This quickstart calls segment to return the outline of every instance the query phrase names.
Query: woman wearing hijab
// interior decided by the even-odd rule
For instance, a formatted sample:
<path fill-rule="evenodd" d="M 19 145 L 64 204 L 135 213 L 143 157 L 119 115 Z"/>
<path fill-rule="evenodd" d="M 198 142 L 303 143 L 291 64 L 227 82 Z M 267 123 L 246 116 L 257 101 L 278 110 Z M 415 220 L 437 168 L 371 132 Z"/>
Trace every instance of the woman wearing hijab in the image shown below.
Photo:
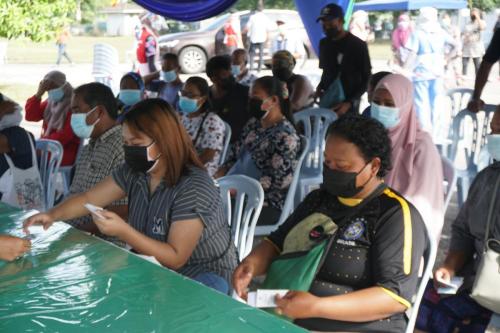
<path fill-rule="evenodd" d="M 402 66 L 406 60 L 408 54 L 408 50 L 404 48 L 412 32 L 410 17 L 406 14 L 401 14 L 398 19 L 398 27 L 393 31 L 392 38 L 392 48 L 398 65 Z"/>
<path fill-rule="evenodd" d="M 138 73 L 134 72 L 128 72 L 121 78 L 120 83 L 120 89 L 119 93 L 117 97 L 118 101 L 119 111 L 118 121 L 121 122 L 126 112 L 134 105 L 142 100 L 146 99 L 145 86 L 144 82 L 142 78 Z"/>
<path fill-rule="evenodd" d="M 398 191 L 406 198 L 416 206 L 426 223 L 431 229 L 434 235 L 439 239 L 444 220 L 444 203 L 442 166 L 439 154 L 429 134 L 422 130 L 418 122 L 413 100 L 413 85 L 407 78 L 399 74 L 392 74 L 383 78 L 378 84 L 374 91 L 371 109 L 372 117 L 380 121 L 388 130 L 392 145 L 392 159 L 393 167 L 386 176 L 385 180 L 388 185 Z"/>
<path fill-rule="evenodd" d="M 26 113 L 25 120 L 36 122 L 43 120 L 41 138 L 59 141 L 63 147 L 63 154 L 62 165 L 66 166 L 74 164 L 79 146 L 80 140 L 73 132 L 71 126 L 71 117 L 70 106 L 73 90 L 72 86 L 66 80 L 65 74 L 59 71 L 51 71 L 43 78 L 35 95 L 28 99 L 25 106 Z M 48 98 L 42 102 L 42 97 L 47 92 Z"/>

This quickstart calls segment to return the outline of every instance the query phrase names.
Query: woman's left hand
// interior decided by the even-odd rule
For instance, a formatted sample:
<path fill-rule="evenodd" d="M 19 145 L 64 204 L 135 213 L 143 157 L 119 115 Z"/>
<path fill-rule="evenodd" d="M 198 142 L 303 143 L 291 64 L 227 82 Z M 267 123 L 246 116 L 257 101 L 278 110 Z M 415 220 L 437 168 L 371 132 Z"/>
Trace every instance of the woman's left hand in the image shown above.
<path fill-rule="evenodd" d="M 102 210 L 97 213 L 103 217 L 102 218 L 93 213 L 92 214 L 93 220 L 96 225 L 100 231 L 102 233 L 109 236 L 119 237 L 129 226 L 120 216 L 115 213 L 106 210 Z"/>
<path fill-rule="evenodd" d="M 289 291 L 285 296 L 281 297 L 278 294 L 275 299 L 277 306 L 276 310 L 275 310 L 277 314 L 286 316 L 293 319 L 299 319 L 317 317 L 315 310 L 319 302 L 319 297 L 315 296 L 308 292 L 300 291 Z"/>

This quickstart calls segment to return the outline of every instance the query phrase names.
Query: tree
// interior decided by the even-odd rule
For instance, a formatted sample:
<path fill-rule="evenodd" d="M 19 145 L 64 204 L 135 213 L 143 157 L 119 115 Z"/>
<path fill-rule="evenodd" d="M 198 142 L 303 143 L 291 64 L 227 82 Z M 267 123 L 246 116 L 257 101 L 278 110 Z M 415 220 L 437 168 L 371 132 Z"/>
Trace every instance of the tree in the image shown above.
<path fill-rule="evenodd" d="M 471 6 L 487 12 L 500 7 L 500 0 L 469 0 L 469 6 Z"/>
<path fill-rule="evenodd" d="M 18 0 L 14 1 L 10 0 L 0 0 L 0 37 L 11 39 L 22 37 L 28 38 L 34 41 L 40 41 L 53 39 L 57 30 L 74 19 L 76 4 L 76 0 Z"/>
<path fill-rule="evenodd" d="M 294 0 L 238 0 L 234 7 L 237 10 L 252 10 L 257 8 L 257 4 L 261 1 L 265 8 L 270 8 L 291 9 L 295 9 L 295 4 Z"/>

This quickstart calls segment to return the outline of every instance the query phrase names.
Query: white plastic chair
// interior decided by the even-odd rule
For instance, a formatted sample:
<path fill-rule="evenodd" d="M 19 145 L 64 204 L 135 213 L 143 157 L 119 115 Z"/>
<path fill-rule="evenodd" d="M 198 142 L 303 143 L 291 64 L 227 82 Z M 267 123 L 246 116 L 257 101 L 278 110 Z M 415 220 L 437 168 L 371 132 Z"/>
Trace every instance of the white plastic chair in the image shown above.
<path fill-rule="evenodd" d="M 224 122 L 225 129 L 224 140 L 224 145 L 223 150 L 220 156 L 220 165 L 221 165 L 226 161 L 227 155 L 229 148 L 230 143 L 232 134 L 232 131 L 230 126 L 228 123 Z"/>
<path fill-rule="evenodd" d="M 445 183 L 444 194 L 444 211 L 445 213 L 451 200 L 452 195 L 457 181 L 457 175 L 456 170 L 452 162 L 447 157 L 441 156 L 443 170 L 443 174 Z"/>
<path fill-rule="evenodd" d="M 273 225 L 257 226 L 255 232 L 256 235 L 267 235 L 279 227 L 292 213 L 298 203 L 295 199 L 296 199 L 296 192 L 299 185 L 301 174 L 301 170 L 305 162 L 305 158 L 309 149 L 309 140 L 304 136 L 300 134 L 301 150 L 297 164 L 296 169 L 294 170 L 292 182 L 290 184 L 287 194 L 280 217 L 277 223 Z"/>
<path fill-rule="evenodd" d="M 230 175 L 218 179 L 218 182 L 225 211 L 234 236 L 235 245 L 238 250 L 240 261 L 244 259 L 252 250 L 255 228 L 260 215 L 264 200 L 264 192 L 260 183 L 256 180 L 247 176 L 241 175 Z M 232 197 L 231 192 L 236 195 L 232 201 Z"/>
<path fill-rule="evenodd" d="M 54 140 L 42 139 L 36 140 L 36 148 L 38 156 L 40 174 L 45 193 L 45 208 L 49 209 L 53 207 L 55 198 L 55 193 L 56 175 L 58 174 L 63 155 L 63 148 L 60 142 Z"/>
<path fill-rule="evenodd" d="M 485 105 L 483 109 L 477 113 L 473 113 L 467 110 L 460 111 L 453 120 L 453 138 L 450 151 L 450 160 L 452 160 L 457 170 L 457 189 L 459 207 L 465 202 L 470 184 L 478 172 L 478 163 L 480 151 L 486 143 L 486 136 L 489 131 L 489 125 L 493 116 L 496 107 L 493 105 Z M 465 158 L 465 169 L 459 167 L 459 158 Z M 466 118 L 470 119 L 472 127 L 472 134 L 466 124 Z"/>
<path fill-rule="evenodd" d="M 98 43 L 94 45 L 93 63 L 92 74 L 96 82 L 103 83 L 109 87 L 116 93 L 116 88 L 115 86 L 117 83 L 115 79 L 118 73 L 119 57 L 117 49 L 111 45 L 104 43 Z"/>
<path fill-rule="evenodd" d="M 302 124 L 304 130 L 304 134 L 309 141 L 309 146 L 304 165 L 302 167 L 299 183 L 298 201 L 301 202 L 307 194 L 310 187 L 320 185 L 322 182 L 323 154 L 325 143 L 325 138 L 329 125 L 337 119 L 337 115 L 329 109 L 315 108 L 308 109 L 294 114 L 294 119 L 297 125 Z"/>
<path fill-rule="evenodd" d="M 423 274 L 419 279 L 417 286 L 417 292 L 413 303 L 411 308 L 407 310 L 408 320 L 407 329 L 406 327 L 405 333 L 413 333 L 416 320 L 417 319 L 419 306 L 423 297 L 425 290 L 429 280 L 432 276 L 432 272 L 437 252 L 437 241 L 433 235 L 430 228 L 426 224 L 425 226 L 427 239 L 428 241 L 428 245 L 423 254 L 424 264 Z"/>
<path fill-rule="evenodd" d="M 444 127 L 440 128 L 445 132 L 440 132 L 447 136 L 438 140 L 438 149 L 443 156 L 450 157 L 450 145 L 452 141 L 454 136 L 453 131 L 453 121 L 456 116 L 461 110 L 466 109 L 468 103 L 473 93 L 473 89 L 465 88 L 455 88 L 453 89 L 449 89 L 446 94 L 446 98 L 448 99 L 450 108 L 446 110 L 445 114 L 441 113 L 441 119 L 440 123 L 442 123 Z"/>

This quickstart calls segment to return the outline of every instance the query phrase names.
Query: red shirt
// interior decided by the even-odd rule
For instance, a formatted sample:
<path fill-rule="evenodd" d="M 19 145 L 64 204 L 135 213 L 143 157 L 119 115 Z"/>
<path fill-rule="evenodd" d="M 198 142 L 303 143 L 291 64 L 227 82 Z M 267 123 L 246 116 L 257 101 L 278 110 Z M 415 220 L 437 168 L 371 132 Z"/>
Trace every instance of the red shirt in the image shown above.
<path fill-rule="evenodd" d="M 50 133 L 46 133 L 47 123 L 43 118 L 44 111 L 47 106 L 47 100 L 42 102 L 36 95 L 28 99 L 25 106 L 26 113 L 25 118 L 28 121 L 39 122 L 37 121 L 43 120 L 41 138 L 55 140 L 59 141 L 63 147 L 63 153 L 62 166 L 69 166 L 74 165 L 80 142 L 80 140 L 73 132 L 71 126 L 71 113 L 66 119 L 63 128 L 60 130 L 54 130 Z"/>
<path fill-rule="evenodd" d="M 144 64 L 148 62 L 147 57 L 151 56 L 156 54 L 156 42 L 155 38 L 152 33 L 147 30 L 143 26 L 141 34 L 140 39 L 137 46 L 136 53 L 137 59 L 139 63 Z"/>

